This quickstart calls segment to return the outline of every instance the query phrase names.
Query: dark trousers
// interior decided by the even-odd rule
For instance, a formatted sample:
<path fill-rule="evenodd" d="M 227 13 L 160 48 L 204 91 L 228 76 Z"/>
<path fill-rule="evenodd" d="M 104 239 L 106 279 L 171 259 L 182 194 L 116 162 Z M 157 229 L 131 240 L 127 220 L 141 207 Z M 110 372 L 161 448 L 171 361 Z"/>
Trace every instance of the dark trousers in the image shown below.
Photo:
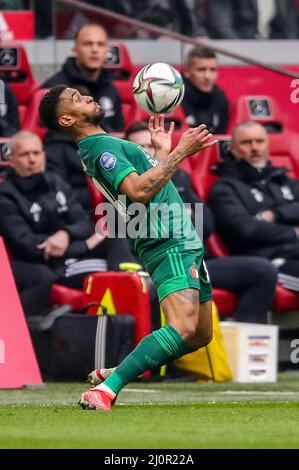
<path fill-rule="evenodd" d="M 237 308 L 234 314 L 235 321 L 257 323 L 267 323 L 267 312 L 270 308 L 273 300 L 277 278 L 277 271 L 270 261 L 262 258 L 242 256 L 227 256 L 229 257 L 218 258 L 207 260 L 206 264 L 210 275 L 212 287 L 224 289 L 236 293 L 239 297 Z"/>
<path fill-rule="evenodd" d="M 55 281 L 55 274 L 46 265 L 39 263 L 33 263 L 21 261 L 12 261 L 12 268 L 15 280 L 24 312 L 26 316 L 41 315 L 45 309 L 51 292 L 52 287 Z"/>
<path fill-rule="evenodd" d="M 26 316 L 42 315 L 46 309 L 53 284 L 55 283 L 78 289 L 82 288 L 84 278 L 88 275 L 88 271 L 75 275 L 69 277 L 65 277 L 65 266 L 54 268 L 42 262 L 38 263 L 23 261 L 15 261 L 11 264 L 15 280 L 23 307 Z M 140 262 L 131 252 L 127 239 L 106 239 L 99 245 L 95 249 L 90 251 L 87 256 L 81 259 L 96 258 L 105 259 L 107 262 L 107 269 L 110 271 L 119 271 L 119 263 L 124 262 Z"/>

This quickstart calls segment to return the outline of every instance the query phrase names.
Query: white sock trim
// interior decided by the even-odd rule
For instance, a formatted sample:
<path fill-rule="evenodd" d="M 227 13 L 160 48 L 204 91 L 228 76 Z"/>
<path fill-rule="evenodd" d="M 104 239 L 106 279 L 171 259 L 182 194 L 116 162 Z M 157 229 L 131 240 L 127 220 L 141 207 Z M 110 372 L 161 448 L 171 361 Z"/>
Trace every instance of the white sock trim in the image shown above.
<path fill-rule="evenodd" d="M 113 400 L 116 396 L 116 395 L 109 387 L 104 384 L 101 384 L 93 388 L 96 390 L 100 390 L 105 392 L 111 396 Z"/>

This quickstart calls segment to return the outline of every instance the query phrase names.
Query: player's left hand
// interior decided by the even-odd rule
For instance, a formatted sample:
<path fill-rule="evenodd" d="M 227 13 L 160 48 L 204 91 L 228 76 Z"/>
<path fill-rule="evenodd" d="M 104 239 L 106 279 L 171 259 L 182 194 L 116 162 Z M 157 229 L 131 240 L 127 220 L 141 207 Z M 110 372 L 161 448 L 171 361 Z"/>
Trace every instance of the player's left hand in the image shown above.
<path fill-rule="evenodd" d="M 167 154 L 170 153 L 172 145 L 172 136 L 174 129 L 175 125 L 173 121 L 171 123 L 168 131 L 166 132 L 165 128 L 164 119 L 164 114 L 158 114 L 160 115 L 150 116 L 149 123 L 148 127 L 151 135 L 151 140 L 155 151 L 162 150 L 166 152 Z"/>

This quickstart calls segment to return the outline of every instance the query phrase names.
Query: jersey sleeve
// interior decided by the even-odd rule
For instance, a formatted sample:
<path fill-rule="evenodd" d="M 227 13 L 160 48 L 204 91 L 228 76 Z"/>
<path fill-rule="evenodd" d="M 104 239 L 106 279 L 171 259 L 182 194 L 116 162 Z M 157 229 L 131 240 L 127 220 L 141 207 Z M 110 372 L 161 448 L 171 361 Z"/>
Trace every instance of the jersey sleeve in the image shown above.
<path fill-rule="evenodd" d="M 133 172 L 137 171 L 133 165 L 127 158 L 124 149 L 120 143 L 115 143 L 115 144 L 107 146 L 107 150 L 106 150 L 99 155 L 96 162 L 96 168 L 98 175 L 111 185 L 117 192 L 121 183 L 126 176 Z"/>

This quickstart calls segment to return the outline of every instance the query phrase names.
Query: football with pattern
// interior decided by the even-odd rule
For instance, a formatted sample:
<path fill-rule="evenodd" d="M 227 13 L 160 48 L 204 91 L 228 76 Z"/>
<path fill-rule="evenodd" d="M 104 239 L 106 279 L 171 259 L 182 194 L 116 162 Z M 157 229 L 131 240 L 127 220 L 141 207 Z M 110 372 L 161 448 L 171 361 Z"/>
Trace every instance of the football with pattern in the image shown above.
<path fill-rule="evenodd" d="M 148 113 L 161 113 L 163 114 L 172 112 L 181 102 L 184 96 L 184 91 L 185 89 L 183 79 L 181 75 L 175 68 L 168 64 L 164 63 L 155 63 L 143 67 L 136 76 L 133 85 L 133 93 L 138 105 Z"/>

